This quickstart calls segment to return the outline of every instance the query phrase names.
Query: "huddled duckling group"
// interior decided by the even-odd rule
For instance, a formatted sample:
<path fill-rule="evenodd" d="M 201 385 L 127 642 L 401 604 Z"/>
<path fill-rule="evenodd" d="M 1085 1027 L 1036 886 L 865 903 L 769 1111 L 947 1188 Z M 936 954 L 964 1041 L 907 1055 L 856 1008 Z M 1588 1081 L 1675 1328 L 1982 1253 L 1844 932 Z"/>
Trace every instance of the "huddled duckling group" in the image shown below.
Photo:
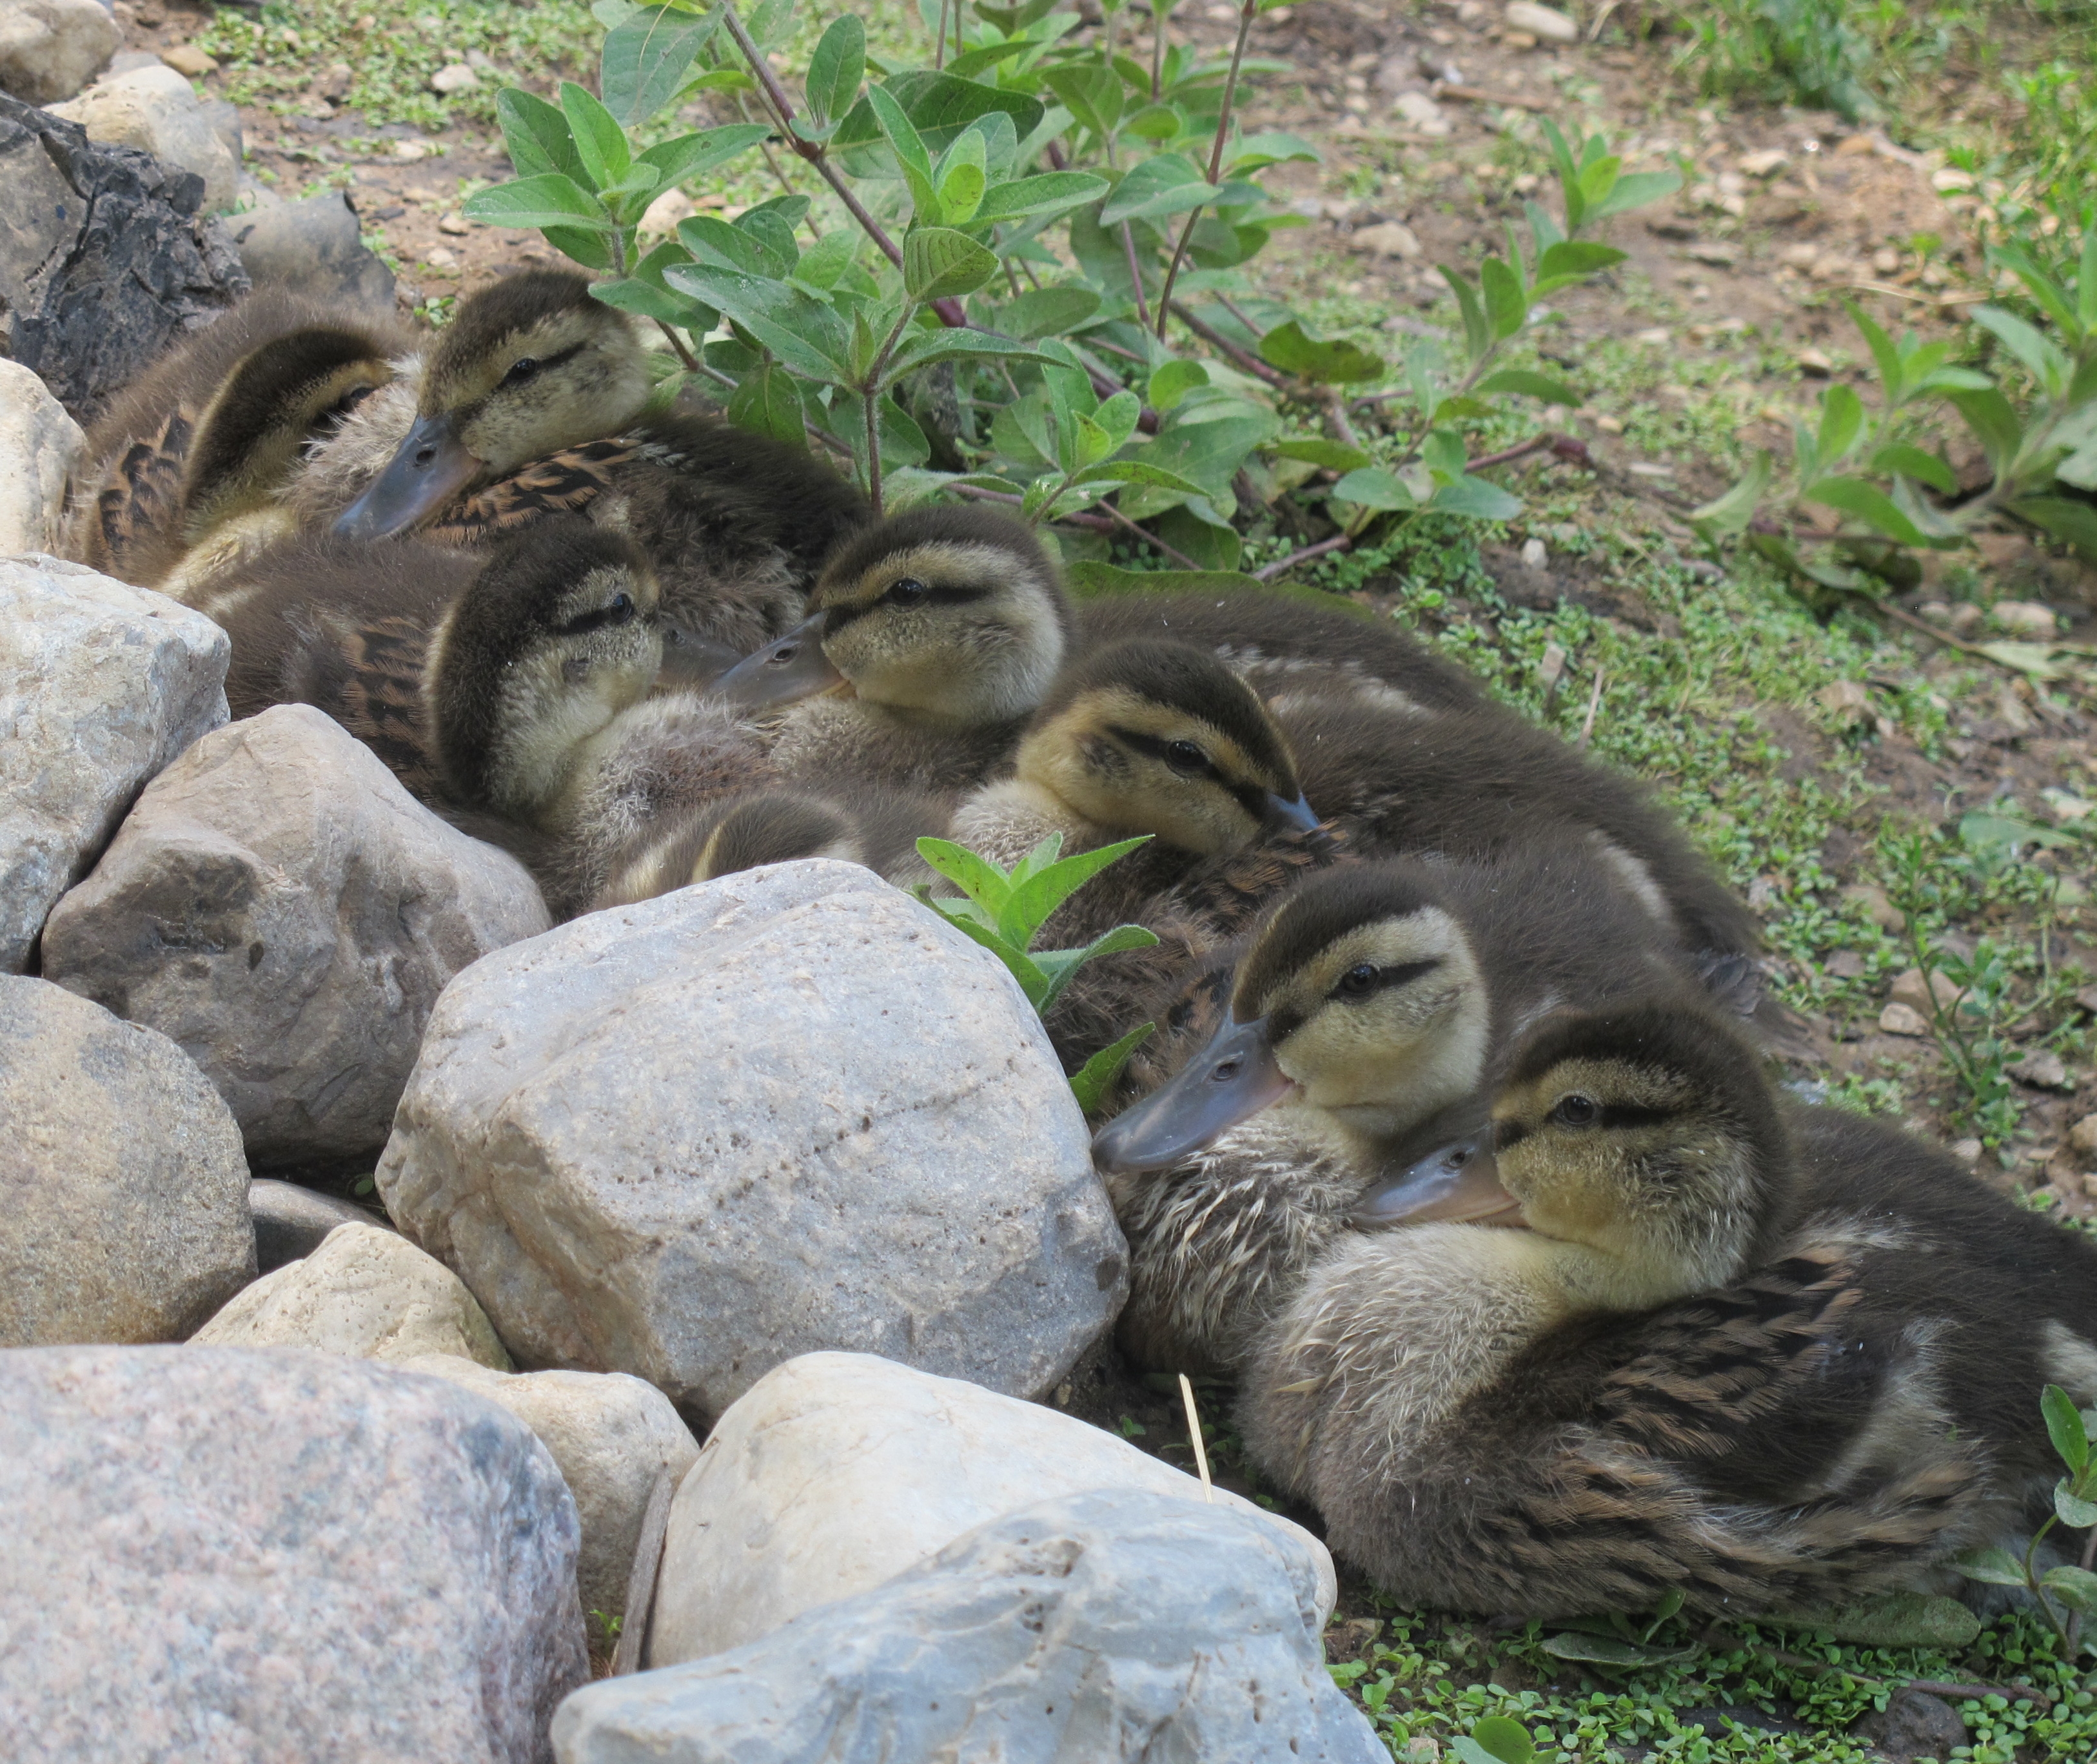
<path fill-rule="evenodd" d="M 1778 1090 L 1758 1040 L 1753 920 L 1642 789 L 1495 703 L 1464 672 L 1350 604 L 1278 593 L 1125 593 L 1075 603 L 1031 532 L 978 506 L 922 507 L 878 523 L 851 485 L 811 456 L 654 398 L 647 352 L 579 276 L 535 270 L 474 295 L 434 341 L 289 299 L 261 296 L 186 340 L 97 425 L 72 531 L 77 556 L 203 610 L 229 630 L 234 714 L 296 701 L 334 716 L 434 808 L 526 861 L 560 913 L 622 906 L 757 865 L 820 855 L 864 864 L 900 884 L 931 882 L 915 842 L 938 834 L 1008 865 L 1053 834 L 1067 852 L 1149 837 L 1059 909 L 1048 941 L 1074 945 L 1132 919 L 1161 939 L 1084 967 L 1050 1013 L 1050 1038 L 1071 1068 L 1138 1022 L 1154 1022 L 1094 1144 L 1133 1252 L 1122 1348 L 1139 1365 L 1234 1380 L 1244 1439 L 1263 1473 L 1319 1510 L 1334 1547 L 1404 1601 L 1537 1617 L 1648 1607 L 1671 1591 L 1709 1611 L 1809 1613 L 1893 1589 L 1948 1589 L 1955 1553 L 2029 1530 L 2051 1490 L 2040 1388 L 2097 1403 L 2097 1250 L 2003 1199 L 1916 1139 Z"/>

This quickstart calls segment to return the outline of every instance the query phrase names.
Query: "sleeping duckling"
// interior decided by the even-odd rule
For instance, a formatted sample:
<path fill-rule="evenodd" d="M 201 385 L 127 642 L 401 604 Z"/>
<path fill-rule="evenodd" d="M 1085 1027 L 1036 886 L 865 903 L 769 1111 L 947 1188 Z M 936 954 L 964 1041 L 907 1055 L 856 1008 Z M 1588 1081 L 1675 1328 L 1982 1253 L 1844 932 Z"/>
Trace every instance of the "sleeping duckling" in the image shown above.
<path fill-rule="evenodd" d="M 317 304 L 272 292 L 252 296 L 212 323 L 186 335 L 117 399 L 93 427 L 75 505 L 68 554 L 120 579 L 177 593 L 212 566 L 207 540 L 215 535 L 236 554 L 287 530 L 274 501 L 316 445 L 328 441 L 361 403 L 401 372 L 411 348 L 405 333 L 389 321 L 361 313 L 339 314 Z"/>
<path fill-rule="evenodd" d="M 412 427 L 335 523 L 342 535 L 374 539 L 414 529 L 431 542 L 471 545 L 556 514 L 575 513 L 632 538 L 653 562 L 663 584 L 663 622 L 673 674 L 691 678 L 768 640 L 802 615 L 803 587 L 837 541 L 869 518 L 857 490 L 808 454 L 710 417 L 641 414 L 650 390 L 646 354 L 628 318 L 591 298 L 583 275 L 539 269 L 516 274 L 464 301 L 428 357 Z M 339 471 L 302 487 L 315 505 L 342 494 L 348 475 Z"/>
<path fill-rule="evenodd" d="M 1132 1248 L 1132 1292 L 1120 1331 L 1125 1350 L 1140 1363 L 1167 1370 L 1232 1371 L 1307 1266 L 1349 1226 L 1349 1215 L 1366 1183 L 1421 1146 L 1456 1138 L 1483 1113 L 1482 1090 L 1524 1030 L 1552 1010 L 1699 983 L 1693 962 L 1670 946 L 1640 900 L 1578 839 L 1546 835 L 1487 865 L 1397 861 L 1334 868 L 1310 877 L 1268 915 L 1220 990 L 1229 1001 L 1218 1030 L 1163 1085 L 1100 1130 L 1093 1146 Z"/>
<path fill-rule="evenodd" d="M 578 522 L 545 524 L 516 536 L 481 557 L 406 545 L 366 545 L 323 536 L 274 545 L 217 582 L 205 609 L 226 627 L 233 641 L 226 693 L 234 716 L 250 716 L 275 703 L 305 703 L 322 709 L 368 744 L 422 800 L 488 812 L 548 830 L 563 824 L 567 793 L 615 717 L 644 698 L 660 663 L 660 640 L 652 626 L 657 589 L 646 562 L 629 541 Z"/>
<path fill-rule="evenodd" d="M 2081 1403 L 2097 1390 L 2097 1251 L 2008 1204 L 1927 1148 L 1861 1118 L 1780 1106 L 1737 1035 L 1704 1010 L 1680 1002 L 1643 1003 L 1543 1024 L 1508 1067 L 1492 1107 L 1492 1146 L 1456 1193 L 1432 1180 L 1421 1206 L 1372 1206 L 1404 1228 L 1353 1238 L 1317 1265 L 1254 1359 L 1241 1410 L 1246 1443 L 1264 1469 L 1318 1505 L 1331 1543 L 1403 1602 L 1537 1617 L 1651 1607 L 1670 1591 L 1714 1613 L 1812 1612 L 1899 1589 L 1943 1589 L 1950 1555 L 2026 1525 L 2055 1473 L 2038 1403 L 2043 1384 L 2063 1381 Z"/>

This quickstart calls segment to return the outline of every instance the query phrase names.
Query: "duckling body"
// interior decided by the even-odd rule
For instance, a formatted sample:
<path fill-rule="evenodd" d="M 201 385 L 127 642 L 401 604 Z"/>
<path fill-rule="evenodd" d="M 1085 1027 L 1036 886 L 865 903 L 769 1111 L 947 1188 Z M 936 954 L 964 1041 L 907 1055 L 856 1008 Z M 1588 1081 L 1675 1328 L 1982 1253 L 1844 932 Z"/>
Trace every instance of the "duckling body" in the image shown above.
<path fill-rule="evenodd" d="M 1994 1195 L 1933 1150 L 1869 1121 L 1779 1105 L 1735 1033 L 1694 1008 L 1673 1002 L 1547 1024 L 1514 1061 L 1494 1108 L 1494 1170 L 1514 1228 L 1451 1217 L 1351 1239 L 1318 1264 L 1254 1357 L 1242 1407 L 1246 1440 L 1264 1469 L 1318 1504 L 1333 1544 L 1402 1600 L 1538 1617 L 1648 1608 L 1670 1590 L 1710 1612 L 1801 1612 L 1941 1582 L 1950 1555 L 2022 1525 L 2051 1481 L 2038 1396 L 2049 1380 L 2086 1393 L 2097 1366 L 2097 1250 Z"/>
<path fill-rule="evenodd" d="M 235 557 L 290 528 L 274 500 L 298 472 L 307 453 L 331 437 L 365 400 L 394 379 L 412 356 L 408 334 L 389 320 L 272 292 L 252 296 L 212 323 L 188 335 L 114 401 L 91 429 L 68 545 L 70 555 L 138 585 L 175 588 L 212 567 L 209 551 L 171 584 L 190 553 L 213 541 Z"/>
<path fill-rule="evenodd" d="M 358 463 L 309 475 L 301 494 L 315 508 L 357 492 L 335 515 L 343 532 L 370 539 L 412 529 L 430 543 L 474 545 L 555 515 L 577 515 L 633 540 L 650 559 L 663 587 L 662 621 L 672 676 L 708 676 L 723 662 L 767 641 L 801 617 L 805 587 L 827 552 L 870 515 L 858 491 L 807 453 L 700 414 L 642 414 L 650 390 L 645 355 L 628 319 L 590 299 L 586 278 L 562 271 L 517 274 L 466 301 L 436 345 L 419 383 L 414 418 L 383 464 L 370 469 L 378 431 L 361 436 Z"/>

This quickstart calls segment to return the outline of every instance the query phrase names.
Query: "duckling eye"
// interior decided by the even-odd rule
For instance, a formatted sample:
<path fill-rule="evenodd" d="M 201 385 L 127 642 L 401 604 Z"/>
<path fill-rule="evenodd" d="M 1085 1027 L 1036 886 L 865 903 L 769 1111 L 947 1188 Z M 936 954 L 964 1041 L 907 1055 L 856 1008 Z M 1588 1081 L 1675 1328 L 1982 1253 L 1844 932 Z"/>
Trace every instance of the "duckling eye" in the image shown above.
<path fill-rule="evenodd" d="M 636 609 L 631 596 L 622 592 L 611 601 L 606 610 L 606 624 L 621 624 L 631 621 L 635 615 Z"/>
<path fill-rule="evenodd" d="M 1599 1114 L 1598 1105 L 1589 1096 L 1576 1092 L 1569 1094 L 1561 1098 L 1552 1110 L 1552 1118 L 1563 1126 L 1582 1127 L 1593 1123 Z"/>
<path fill-rule="evenodd" d="M 512 364 L 500 383 L 506 386 L 520 385 L 529 381 L 539 373 L 541 365 L 536 358 L 521 357 Z"/>
<path fill-rule="evenodd" d="M 1355 965 L 1341 976 L 1333 990 L 1342 998 L 1357 999 L 1368 996 L 1377 990 L 1381 971 L 1374 964 L 1365 961 Z"/>
<path fill-rule="evenodd" d="M 1195 742 L 1185 739 L 1170 742 L 1164 750 L 1164 757 L 1168 768 L 1181 777 L 1191 777 L 1206 772 L 1209 768 L 1209 761 L 1203 750 Z"/>
<path fill-rule="evenodd" d="M 913 606 L 922 603 L 930 593 L 927 584 L 916 579 L 904 578 L 892 583 L 887 591 L 887 598 L 900 606 Z"/>

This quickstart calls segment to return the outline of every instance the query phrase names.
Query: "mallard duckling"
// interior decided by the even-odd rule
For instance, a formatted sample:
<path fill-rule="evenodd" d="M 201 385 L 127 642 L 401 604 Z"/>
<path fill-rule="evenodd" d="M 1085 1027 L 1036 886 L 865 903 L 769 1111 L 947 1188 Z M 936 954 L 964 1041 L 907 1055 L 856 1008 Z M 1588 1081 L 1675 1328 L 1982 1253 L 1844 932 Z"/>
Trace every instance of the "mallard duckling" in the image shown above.
<path fill-rule="evenodd" d="M 388 458 L 335 522 L 339 533 L 370 540 L 414 529 L 431 542 L 471 545 L 558 514 L 575 513 L 632 538 L 654 563 L 663 587 L 662 622 L 676 676 L 711 677 L 715 659 L 745 654 L 802 616 L 803 587 L 837 541 L 869 518 L 858 491 L 807 453 L 711 418 L 688 414 L 641 415 L 650 391 L 646 354 L 628 318 L 591 298 L 586 278 L 563 270 L 517 273 L 465 301 L 434 346 L 421 377 L 414 422 Z M 309 487 L 313 501 L 339 492 L 346 474 Z"/>
<path fill-rule="evenodd" d="M 91 430 L 68 546 L 72 556 L 129 582 L 177 592 L 211 565 L 209 555 L 184 560 L 215 534 L 235 550 L 255 548 L 285 529 L 274 503 L 315 444 L 327 440 L 361 402 L 399 374 L 411 348 L 405 333 L 387 320 L 362 313 L 341 313 L 295 297 L 270 292 L 251 297 L 211 324 L 186 335 L 113 403 Z M 260 518 L 255 532 L 239 530 Z"/>
<path fill-rule="evenodd" d="M 946 808 L 933 799 L 859 786 L 846 794 L 828 795 L 795 790 L 738 794 L 710 803 L 673 822 L 616 869 L 591 903 L 591 910 L 632 904 L 687 886 L 768 864 L 820 857 L 859 864 L 894 882 L 930 878 L 915 852 L 918 837 L 943 834 L 949 817 Z"/>
<path fill-rule="evenodd" d="M 1171 1079 L 1100 1130 L 1094 1146 L 1132 1247 L 1132 1296 L 1122 1324 L 1124 1347 L 1141 1363 L 1168 1369 L 1232 1370 L 1303 1269 L 1347 1224 L 1353 1202 L 1372 1176 L 1421 1145 L 1451 1139 L 1482 1115 L 1487 1088 L 1509 1047 L 1543 1014 L 1700 981 L 1696 964 L 1669 942 L 1644 904 L 1581 840 L 1548 833 L 1491 864 L 1376 863 L 1334 868 L 1310 877 L 1267 917 L 1225 983 L 1199 978 L 1229 1000 L 1211 1039 L 1180 1066 Z"/>
<path fill-rule="evenodd" d="M 2049 1381 L 2085 1401 L 2097 1390 L 2097 1251 L 1985 1190 L 1937 1153 L 1861 1118 L 1780 1106 L 1738 1035 L 1705 1010 L 1672 1000 L 1548 1022 L 1512 1061 L 1492 1106 L 1491 1147 L 1453 1192 L 1431 1171 L 1416 1208 L 1372 1195 L 1371 1210 L 1404 1227 L 1352 1238 L 1318 1264 L 1254 1357 L 1240 1413 L 1247 1445 L 1264 1470 L 1318 1505 L 1331 1543 L 1403 1602 L 1537 1617 L 1650 1607 L 1670 1591 L 1709 1613 L 1810 1613 L 1896 1590 L 1941 1587 L 1950 1556 L 2024 1525 L 2053 1474 L 2038 1399 Z"/>
<path fill-rule="evenodd" d="M 592 758 L 591 742 L 647 693 L 660 663 L 660 640 L 652 624 L 657 589 L 646 561 L 629 541 L 578 522 L 542 524 L 477 557 L 431 548 L 309 537 L 274 546 L 223 576 L 205 606 L 233 639 L 227 698 L 236 717 L 283 702 L 314 704 L 364 741 L 424 800 L 479 809 L 549 830 L 564 823 L 567 792 Z"/>

